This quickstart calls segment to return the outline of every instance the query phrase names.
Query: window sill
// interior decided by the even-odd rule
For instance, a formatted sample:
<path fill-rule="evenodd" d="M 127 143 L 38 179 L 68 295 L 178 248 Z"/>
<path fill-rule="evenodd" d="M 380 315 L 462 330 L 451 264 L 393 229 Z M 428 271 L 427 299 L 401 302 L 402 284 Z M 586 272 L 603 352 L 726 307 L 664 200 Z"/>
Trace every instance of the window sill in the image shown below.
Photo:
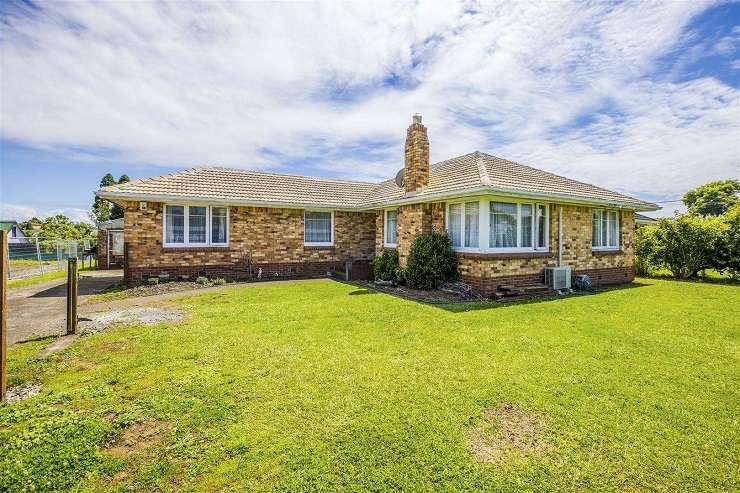
<path fill-rule="evenodd" d="M 592 255 L 596 256 L 613 255 L 619 255 L 624 253 L 624 251 L 620 249 L 592 249 Z"/>
<path fill-rule="evenodd" d="M 316 245 L 304 244 L 304 250 L 332 250 L 335 248 L 333 244 L 323 245 Z"/>
<path fill-rule="evenodd" d="M 229 245 L 217 246 L 213 245 L 207 246 L 187 246 L 189 245 L 175 246 L 168 245 L 161 248 L 162 253 L 169 253 L 176 252 L 181 253 L 186 251 L 191 252 L 213 252 L 217 251 L 220 252 L 229 251 Z"/>
<path fill-rule="evenodd" d="M 457 255 L 464 258 L 475 259 L 515 259 L 538 258 L 548 258 L 553 256 L 553 252 L 549 251 L 516 252 L 492 252 L 488 253 L 478 252 L 455 251 Z"/>
<path fill-rule="evenodd" d="M 389 249 L 395 249 L 397 248 L 397 244 L 384 244 L 383 247 Z"/>

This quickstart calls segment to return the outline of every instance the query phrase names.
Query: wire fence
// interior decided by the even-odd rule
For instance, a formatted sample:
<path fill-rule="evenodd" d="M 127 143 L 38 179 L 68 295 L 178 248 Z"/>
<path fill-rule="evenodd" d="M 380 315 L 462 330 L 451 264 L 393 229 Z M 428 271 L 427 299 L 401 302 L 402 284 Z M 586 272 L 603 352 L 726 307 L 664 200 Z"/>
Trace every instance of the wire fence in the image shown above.
<path fill-rule="evenodd" d="M 87 261 L 91 267 L 95 259 L 96 240 L 51 239 L 47 238 L 30 237 L 28 238 L 15 238 L 8 242 L 8 252 L 9 278 L 14 279 L 26 278 L 60 270 L 66 270 L 69 258 L 77 258 L 82 264 L 82 268 Z"/>

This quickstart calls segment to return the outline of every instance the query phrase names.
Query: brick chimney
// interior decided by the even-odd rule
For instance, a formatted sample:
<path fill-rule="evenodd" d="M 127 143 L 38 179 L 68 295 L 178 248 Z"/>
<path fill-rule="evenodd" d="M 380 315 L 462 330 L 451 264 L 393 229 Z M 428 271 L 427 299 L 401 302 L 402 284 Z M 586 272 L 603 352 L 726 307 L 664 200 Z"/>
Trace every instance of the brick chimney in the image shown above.
<path fill-rule="evenodd" d="M 422 119 L 420 114 L 415 114 L 412 118 L 412 124 L 408 127 L 405 145 L 404 184 L 406 193 L 416 191 L 428 185 L 429 177 L 429 143 L 427 135 L 427 128 L 421 123 Z"/>

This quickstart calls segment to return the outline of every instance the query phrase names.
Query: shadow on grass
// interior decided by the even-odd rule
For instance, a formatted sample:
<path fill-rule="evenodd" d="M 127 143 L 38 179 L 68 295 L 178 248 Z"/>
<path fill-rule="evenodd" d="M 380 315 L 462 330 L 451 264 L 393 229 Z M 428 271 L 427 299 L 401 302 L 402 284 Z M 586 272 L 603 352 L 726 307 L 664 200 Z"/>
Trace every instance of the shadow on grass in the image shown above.
<path fill-rule="evenodd" d="M 365 295 L 367 295 L 382 294 L 378 291 L 376 291 L 368 289 L 358 289 L 349 293 L 350 296 Z"/>
<path fill-rule="evenodd" d="M 669 274 L 655 274 L 651 275 L 646 275 L 638 276 L 646 279 L 671 281 L 688 283 L 711 284 L 718 284 L 740 286 L 740 280 L 730 278 L 712 277 L 700 277 L 685 279 L 676 278 Z"/>

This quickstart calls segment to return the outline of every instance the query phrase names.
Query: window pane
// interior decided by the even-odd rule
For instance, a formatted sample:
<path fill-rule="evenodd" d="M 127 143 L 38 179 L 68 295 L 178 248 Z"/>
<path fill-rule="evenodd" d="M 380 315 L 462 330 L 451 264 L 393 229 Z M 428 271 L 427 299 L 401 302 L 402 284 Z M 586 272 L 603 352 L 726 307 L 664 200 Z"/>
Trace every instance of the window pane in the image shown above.
<path fill-rule="evenodd" d="M 592 227 L 592 247 L 598 247 L 602 246 L 601 237 L 601 217 L 603 211 L 599 210 L 593 210 Z"/>
<path fill-rule="evenodd" d="M 531 204 L 521 204 L 521 226 L 522 238 L 521 247 L 532 247 L 533 213 Z"/>
<path fill-rule="evenodd" d="M 189 238 L 189 243 L 206 243 L 206 226 L 207 208 L 199 206 L 190 206 L 188 216 Z"/>
<path fill-rule="evenodd" d="M 538 203 L 537 208 L 537 248 L 546 248 L 547 244 L 547 213 L 546 206 Z"/>
<path fill-rule="evenodd" d="M 490 207 L 490 246 L 496 248 L 510 248 L 516 246 L 517 224 L 517 205 L 514 203 L 505 203 L 491 202 Z"/>
<path fill-rule="evenodd" d="M 184 243 L 184 206 L 166 206 L 166 223 L 165 227 L 166 231 L 166 243 Z"/>
<path fill-rule="evenodd" d="M 617 247 L 619 243 L 618 240 L 619 236 L 618 217 L 616 211 L 609 211 L 608 214 L 608 247 Z"/>
<path fill-rule="evenodd" d="M 449 207 L 450 218 L 449 216 L 449 233 L 453 248 L 454 247 L 460 247 L 461 245 L 462 210 L 462 204 L 451 204 Z"/>
<path fill-rule="evenodd" d="M 607 245 L 608 231 L 607 225 L 606 214 L 602 211 L 600 224 L 601 226 L 601 241 L 600 246 L 602 247 L 606 247 Z"/>
<path fill-rule="evenodd" d="M 212 212 L 211 221 L 211 243 L 227 243 L 227 210 L 223 207 L 212 207 L 211 214 Z"/>
<path fill-rule="evenodd" d="M 478 202 L 469 202 L 465 204 L 465 247 L 477 248 L 479 245 L 479 206 Z"/>
<path fill-rule="evenodd" d="M 386 211 L 386 243 L 391 244 L 396 244 L 397 238 L 397 211 Z"/>
<path fill-rule="evenodd" d="M 306 212 L 305 215 L 304 240 L 307 243 L 331 243 L 331 212 Z"/>

